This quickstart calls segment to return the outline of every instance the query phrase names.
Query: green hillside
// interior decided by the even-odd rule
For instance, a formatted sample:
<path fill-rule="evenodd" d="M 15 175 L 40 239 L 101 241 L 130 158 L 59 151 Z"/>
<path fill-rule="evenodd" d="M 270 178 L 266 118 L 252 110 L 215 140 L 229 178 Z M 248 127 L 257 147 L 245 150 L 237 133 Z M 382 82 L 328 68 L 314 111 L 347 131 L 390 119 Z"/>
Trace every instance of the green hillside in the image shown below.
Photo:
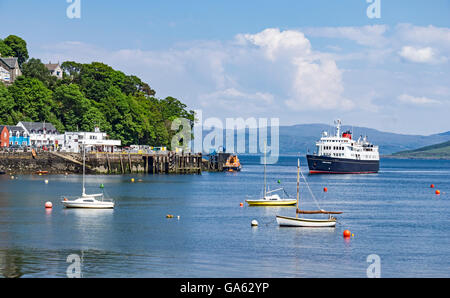
<path fill-rule="evenodd" d="M 95 126 L 99 126 L 101 130 L 107 133 L 111 139 L 120 139 L 123 145 L 137 144 L 158 146 L 165 145 L 170 146 L 171 139 L 176 132 L 171 129 L 172 120 L 179 118 L 187 118 L 193 125 L 194 117 L 194 112 L 187 109 L 186 105 L 174 97 L 159 98 L 155 96 L 156 92 L 146 83 L 134 75 L 128 75 L 107 65 L 100 62 L 94 62 L 86 64 L 68 61 L 62 63 L 63 79 L 56 79 L 39 59 L 33 58 L 29 59 L 25 41 L 17 36 L 11 35 L 0 41 L 0 56 L 5 57 L 12 56 L 17 57 L 21 66 L 22 75 L 17 78 L 14 83 L 8 86 L 0 82 L 0 124 L 9 125 L 15 125 L 20 121 L 51 122 L 61 133 L 65 131 L 93 131 Z"/>
<path fill-rule="evenodd" d="M 412 150 L 402 151 L 393 154 L 392 157 L 405 158 L 415 158 L 438 159 L 450 159 L 450 141 L 445 142 L 433 145 L 427 146 Z"/>

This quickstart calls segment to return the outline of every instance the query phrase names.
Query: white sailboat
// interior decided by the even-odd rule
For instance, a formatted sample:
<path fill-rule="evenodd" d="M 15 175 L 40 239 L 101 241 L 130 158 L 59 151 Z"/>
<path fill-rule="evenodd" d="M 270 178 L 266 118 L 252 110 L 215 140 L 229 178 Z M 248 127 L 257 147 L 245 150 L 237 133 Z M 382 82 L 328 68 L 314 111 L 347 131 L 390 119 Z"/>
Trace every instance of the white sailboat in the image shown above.
<path fill-rule="evenodd" d="M 108 199 L 104 199 L 103 193 L 99 194 L 86 194 L 85 189 L 85 147 L 83 144 L 83 166 L 82 193 L 81 197 L 76 198 L 72 200 L 65 198 L 62 201 L 63 206 L 67 208 L 81 208 L 102 209 L 110 209 L 114 208 L 115 204 L 112 200 Z"/>
<path fill-rule="evenodd" d="M 269 191 L 266 181 L 266 145 L 264 148 L 264 184 L 263 197 L 260 199 L 250 200 L 246 200 L 249 206 L 288 206 L 296 204 L 296 200 L 288 198 L 282 198 L 274 192 L 283 191 L 285 189 L 281 188 Z"/>
<path fill-rule="evenodd" d="M 333 214 L 341 214 L 342 212 L 329 211 L 321 210 L 307 211 L 299 209 L 299 193 L 300 171 L 300 162 L 298 158 L 297 181 L 297 185 L 296 216 L 294 217 L 281 216 L 277 215 L 276 218 L 277 222 L 280 226 L 299 227 L 335 227 L 336 223 L 336 218 L 330 215 Z M 299 218 L 297 214 L 327 214 L 330 216 L 326 219 L 315 219 Z"/>

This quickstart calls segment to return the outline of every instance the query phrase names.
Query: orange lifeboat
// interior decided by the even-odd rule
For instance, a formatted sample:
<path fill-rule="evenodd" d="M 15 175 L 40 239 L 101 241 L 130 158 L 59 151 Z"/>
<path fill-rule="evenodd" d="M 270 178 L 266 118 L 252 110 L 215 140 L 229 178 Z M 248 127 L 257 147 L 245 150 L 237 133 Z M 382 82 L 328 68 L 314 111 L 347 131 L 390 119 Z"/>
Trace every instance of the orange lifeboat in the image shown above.
<path fill-rule="evenodd" d="M 225 164 L 224 165 L 224 170 L 229 172 L 240 171 L 241 169 L 241 165 L 239 160 L 237 156 L 235 155 L 230 155 Z"/>

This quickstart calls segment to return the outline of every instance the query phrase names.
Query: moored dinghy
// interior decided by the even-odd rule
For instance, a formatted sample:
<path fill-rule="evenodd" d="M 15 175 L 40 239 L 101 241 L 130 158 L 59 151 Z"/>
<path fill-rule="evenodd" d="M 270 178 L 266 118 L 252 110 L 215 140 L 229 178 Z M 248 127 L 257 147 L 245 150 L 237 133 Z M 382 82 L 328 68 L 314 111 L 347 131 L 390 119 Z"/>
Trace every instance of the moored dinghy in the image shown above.
<path fill-rule="evenodd" d="M 335 227 L 336 223 L 336 218 L 330 215 L 333 214 L 341 214 L 342 212 L 319 210 L 310 211 L 300 210 L 299 207 L 299 193 L 300 171 L 300 162 L 298 158 L 297 175 L 297 184 L 296 217 L 279 216 L 278 214 L 276 217 L 277 222 L 280 226 L 299 227 Z M 297 214 L 327 214 L 330 216 L 326 219 L 315 219 L 299 218 Z"/>

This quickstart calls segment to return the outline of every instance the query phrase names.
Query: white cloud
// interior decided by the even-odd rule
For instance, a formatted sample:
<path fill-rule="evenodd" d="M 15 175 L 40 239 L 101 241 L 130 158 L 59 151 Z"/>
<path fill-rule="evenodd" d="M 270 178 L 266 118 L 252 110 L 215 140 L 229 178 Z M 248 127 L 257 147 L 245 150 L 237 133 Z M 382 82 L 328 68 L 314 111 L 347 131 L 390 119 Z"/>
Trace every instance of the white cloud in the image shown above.
<path fill-rule="evenodd" d="M 203 94 L 199 96 L 202 105 L 205 106 L 209 104 L 213 101 L 222 103 L 226 106 L 228 102 L 233 109 L 237 108 L 234 104 L 237 102 L 245 104 L 245 101 L 252 101 L 256 104 L 263 104 L 265 105 L 273 103 L 274 96 L 269 93 L 258 92 L 252 93 L 248 93 L 240 91 L 235 88 L 229 88 L 227 89 L 215 91 L 211 93 Z"/>
<path fill-rule="evenodd" d="M 414 47 L 410 46 L 404 46 L 398 54 L 404 58 L 410 61 L 420 63 L 427 63 L 434 62 L 435 60 L 435 53 L 431 47 L 419 48 Z"/>
<path fill-rule="evenodd" d="M 342 82 L 342 73 L 338 68 L 334 60 L 327 55 L 317 52 L 313 52 L 310 41 L 306 38 L 302 32 L 291 30 L 281 31 L 275 28 L 270 28 L 256 34 L 250 34 L 238 35 L 237 38 L 245 45 L 245 41 L 259 47 L 264 53 L 269 60 L 274 62 L 279 61 L 282 65 L 277 68 L 285 70 L 281 73 L 285 79 L 291 81 L 288 99 L 283 102 L 288 106 L 296 110 L 344 109 L 349 109 L 353 107 L 352 102 L 342 96 L 344 89 Z"/>
<path fill-rule="evenodd" d="M 443 47 L 450 51 L 450 28 L 440 27 L 436 27 L 431 25 L 427 26 L 415 26 L 411 24 L 400 24 L 396 26 L 396 34 L 395 38 L 409 43 L 413 43 L 419 45 L 433 45 L 439 47 Z"/>
<path fill-rule="evenodd" d="M 361 45 L 367 46 L 380 47 L 384 46 L 388 41 L 384 35 L 389 27 L 386 25 L 366 25 L 368 26 L 356 27 L 329 27 L 307 28 L 305 29 L 305 33 L 313 37 L 339 38 L 343 38 L 352 40 Z"/>
<path fill-rule="evenodd" d="M 271 60 L 275 60 L 277 56 L 286 55 L 311 55 L 311 45 L 309 41 L 302 32 L 290 30 L 280 32 L 280 30 L 276 28 L 269 28 L 257 34 L 240 34 L 236 36 L 236 39 L 242 43 L 249 42 L 259 47 L 264 50 L 266 56 Z"/>
<path fill-rule="evenodd" d="M 441 102 L 437 100 L 432 99 L 425 97 L 417 97 L 406 94 L 403 94 L 399 96 L 398 95 L 397 99 L 402 102 L 405 103 L 417 105 L 423 105 L 436 104 L 440 104 Z"/>

